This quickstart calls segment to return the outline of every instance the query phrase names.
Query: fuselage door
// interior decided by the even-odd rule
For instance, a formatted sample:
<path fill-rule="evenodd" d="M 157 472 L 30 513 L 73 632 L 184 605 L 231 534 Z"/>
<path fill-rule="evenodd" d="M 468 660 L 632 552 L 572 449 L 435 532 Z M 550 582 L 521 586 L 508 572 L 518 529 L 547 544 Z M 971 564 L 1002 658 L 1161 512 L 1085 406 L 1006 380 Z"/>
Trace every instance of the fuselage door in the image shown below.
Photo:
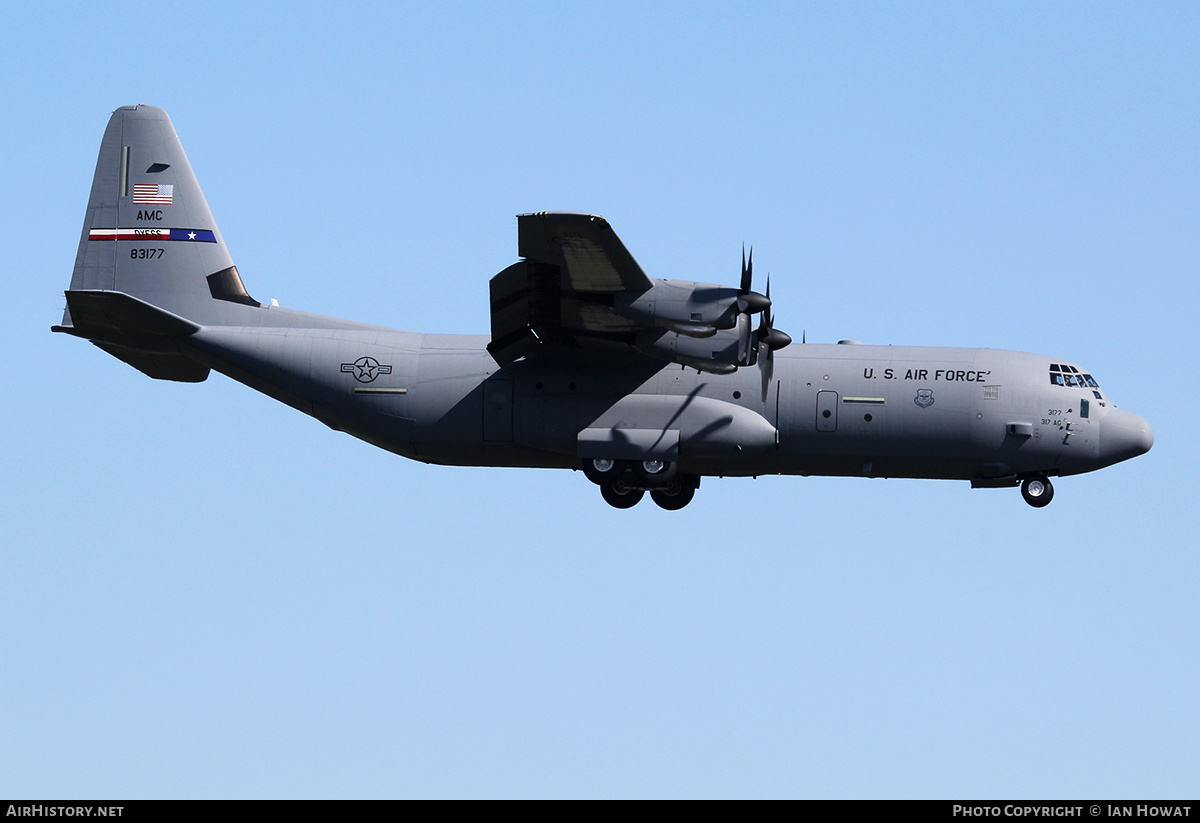
<path fill-rule="evenodd" d="M 821 391 L 817 393 L 816 416 L 816 430 L 823 432 L 832 432 L 837 430 L 838 394 L 836 391 Z"/>

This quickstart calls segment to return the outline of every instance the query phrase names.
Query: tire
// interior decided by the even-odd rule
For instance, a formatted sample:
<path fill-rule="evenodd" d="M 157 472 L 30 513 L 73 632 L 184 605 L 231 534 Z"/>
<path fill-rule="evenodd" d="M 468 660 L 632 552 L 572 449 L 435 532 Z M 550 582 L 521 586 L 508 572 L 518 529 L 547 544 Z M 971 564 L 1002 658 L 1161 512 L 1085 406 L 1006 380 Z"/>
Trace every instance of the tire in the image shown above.
<path fill-rule="evenodd" d="M 1035 508 L 1040 508 L 1049 504 L 1053 498 L 1054 493 L 1053 484 L 1044 476 L 1026 478 L 1021 485 L 1021 493 L 1026 503 Z"/>
<path fill-rule="evenodd" d="M 619 481 L 615 483 L 606 483 L 601 486 L 601 493 L 605 501 L 615 508 L 626 509 L 633 507 L 641 500 L 644 494 L 643 490 L 628 487 L 625 483 Z"/>
<path fill-rule="evenodd" d="M 666 486 L 675 476 L 677 465 L 674 461 L 647 460 L 638 462 L 634 466 L 635 475 L 650 486 Z"/>
<path fill-rule="evenodd" d="M 680 510 L 690 503 L 695 493 L 695 485 L 686 481 L 686 478 L 673 481 L 663 488 L 650 491 L 652 498 L 659 507 L 669 511 Z"/>
<path fill-rule="evenodd" d="M 617 477 L 621 475 L 625 468 L 621 461 L 599 458 L 593 459 L 589 458 L 583 460 L 582 468 L 586 478 L 599 485 L 604 485 L 610 483 Z"/>

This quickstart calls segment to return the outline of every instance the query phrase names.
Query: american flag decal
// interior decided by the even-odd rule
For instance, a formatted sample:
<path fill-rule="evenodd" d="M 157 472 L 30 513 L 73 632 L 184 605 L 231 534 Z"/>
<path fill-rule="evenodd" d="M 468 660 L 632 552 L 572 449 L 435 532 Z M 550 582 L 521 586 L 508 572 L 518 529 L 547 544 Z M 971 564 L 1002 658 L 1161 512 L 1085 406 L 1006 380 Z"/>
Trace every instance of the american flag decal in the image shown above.
<path fill-rule="evenodd" d="M 133 199 L 134 204 L 159 205 L 172 205 L 173 184 L 134 184 Z"/>

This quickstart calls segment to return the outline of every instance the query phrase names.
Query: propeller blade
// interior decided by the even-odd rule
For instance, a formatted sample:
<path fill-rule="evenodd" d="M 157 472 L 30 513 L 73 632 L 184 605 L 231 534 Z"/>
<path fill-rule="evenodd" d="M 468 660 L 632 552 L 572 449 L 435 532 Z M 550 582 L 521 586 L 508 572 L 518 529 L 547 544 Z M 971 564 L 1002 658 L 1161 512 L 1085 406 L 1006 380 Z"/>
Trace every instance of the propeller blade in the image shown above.
<path fill-rule="evenodd" d="M 758 342 L 770 351 L 784 348 L 792 342 L 792 338 L 784 332 L 773 328 L 773 313 L 770 308 L 770 280 L 768 276 L 766 293 L 767 306 L 763 313 L 763 318 L 757 333 Z"/>
<path fill-rule="evenodd" d="M 744 366 L 752 365 L 754 361 L 754 336 L 751 329 L 748 314 L 739 314 L 737 323 L 738 343 L 738 364 Z"/>
<path fill-rule="evenodd" d="M 766 403 L 773 377 L 773 355 L 774 351 L 785 347 L 792 342 L 791 336 L 773 327 L 774 319 L 770 301 L 770 279 L 768 275 L 765 297 L 767 304 L 763 311 L 761 323 L 755 334 L 757 343 L 757 360 L 761 376 L 762 402 Z"/>
<path fill-rule="evenodd" d="M 742 255 L 742 268 L 741 285 L 739 295 L 746 295 L 750 293 L 752 281 L 752 263 L 753 251 L 751 247 L 748 261 L 747 258 L 745 246 L 743 246 Z"/>
<path fill-rule="evenodd" d="M 773 378 L 773 358 L 771 350 L 768 347 L 764 353 L 760 353 L 758 361 L 761 377 L 761 382 L 762 402 L 766 403 L 768 396 L 771 382 Z"/>

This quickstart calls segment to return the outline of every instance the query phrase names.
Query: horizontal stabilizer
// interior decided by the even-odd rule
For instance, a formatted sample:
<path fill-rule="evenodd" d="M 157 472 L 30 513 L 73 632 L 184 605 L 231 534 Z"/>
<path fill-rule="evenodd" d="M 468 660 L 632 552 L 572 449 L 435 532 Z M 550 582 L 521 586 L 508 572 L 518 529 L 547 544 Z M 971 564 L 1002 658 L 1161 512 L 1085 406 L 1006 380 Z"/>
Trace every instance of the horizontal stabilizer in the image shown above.
<path fill-rule="evenodd" d="M 70 325 L 52 327 L 54 331 L 60 331 L 91 339 L 130 345 L 129 337 L 159 337 L 171 339 L 191 335 L 200 329 L 199 325 L 130 295 L 115 291 L 81 290 L 66 292 Z"/>
<path fill-rule="evenodd" d="M 96 346 L 132 366 L 151 378 L 181 382 L 203 382 L 209 376 L 210 368 L 177 353 L 163 352 L 149 352 L 93 341 Z"/>
<path fill-rule="evenodd" d="M 52 327 L 53 331 L 67 333 L 90 340 L 100 348 L 154 378 L 188 382 L 200 382 L 207 378 L 209 369 L 187 358 L 179 349 L 179 340 L 193 334 L 200 329 L 199 325 L 127 294 L 110 291 L 79 290 L 66 292 L 67 302 L 66 325 Z"/>

